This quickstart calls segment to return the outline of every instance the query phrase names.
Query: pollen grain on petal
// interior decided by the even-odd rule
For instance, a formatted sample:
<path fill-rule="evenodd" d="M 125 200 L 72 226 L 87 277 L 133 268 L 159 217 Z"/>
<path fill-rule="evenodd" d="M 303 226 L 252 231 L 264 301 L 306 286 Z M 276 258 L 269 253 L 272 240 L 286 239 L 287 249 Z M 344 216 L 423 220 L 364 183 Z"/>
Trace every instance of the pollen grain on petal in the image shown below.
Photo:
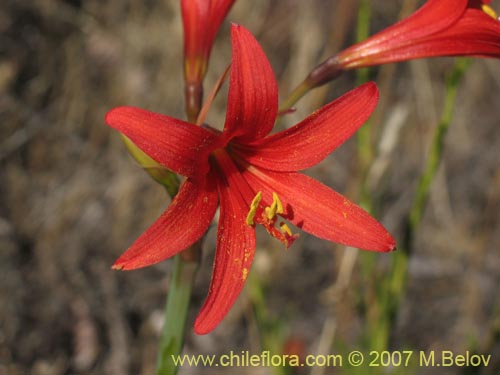
<path fill-rule="evenodd" d="M 247 268 L 243 268 L 242 271 L 242 275 L 241 277 L 244 282 L 247 279 L 249 271 Z"/>

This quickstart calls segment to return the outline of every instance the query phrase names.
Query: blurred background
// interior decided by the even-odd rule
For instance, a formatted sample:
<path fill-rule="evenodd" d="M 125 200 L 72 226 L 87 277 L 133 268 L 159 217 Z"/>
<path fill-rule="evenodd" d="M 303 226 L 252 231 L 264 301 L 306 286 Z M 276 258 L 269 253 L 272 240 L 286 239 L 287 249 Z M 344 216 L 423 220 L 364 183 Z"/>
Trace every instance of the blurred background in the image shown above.
<path fill-rule="evenodd" d="M 164 301 L 168 289 L 170 262 L 131 272 L 111 271 L 112 263 L 170 202 L 162 187 L 153 182 L 128 155 L 117 133 L 104 125 L 104 113 L 115 106 L 129 104 L 184 119 L 182 68 L 182 30 L 178 0 L 1 0 L 0 15 L 0 375 L 153 374 Z M 407 281 L 401 301 L 388 332 L 388 350 L 449 350 L 493 355 L 488 368 L 458 369 L 454 373 L 498 374 L 500 370 L 500 128 L 500 61 L 474 60 L 459 87 L 453 121 L 446 137 L 444 157 L 430 193 L 422 223 L 411 244 Z M 260 233 L 253 275 L 258 279 L 266 310 L 256 316 L 255 293 L 248 287 L 223 323 L 208 336 L 195 336 L 190 328 L 184 353 L 219 354 L 244 350 L 259 354 L 270 336 L 276 351 L 305 354 L 332 353 L 355 349 L 371 350 L 370 329 L 378 324 L 371 312 L 378 302 L 371 288 L 389 270 L 392 254 L 369 255 L 303 235 L 288 251 L 264 233 Z M 373 197 L 376 216 L 399 241 L 403 236 L 418 177 L 424 166 L 431 138 L 442 113 L 446 78 L 454 64 L 454 59 L 432 59 L 375 68 L 368 74 L 381 88 L 381 102 L 370 123 L 377 153 L 368 175 L 369 194 Z M 355 41 L 356 0 L 237 1 L 228 18 L 249 28 L 261 43 L 276 72 L 283 98 L 319 61 Z M 308 173 L 352 199 L 358 200 L 360 175 L 354 138 Z M 281 127 L 294 124 L 315 109 L 355 87 L 356 73 L 351 73 L 300 100 L 297 112 L 281 121 Z M 378 31 L 418 6 L 422 2 L 373 0 L 371 30 Z M 188 323 L 190 327 L 204 299 L 210 279 L 214 239 L 213 229 L 208 236 Z M 224 23 L 214 48 L 205 87 L 210 88 L 230 61 L 229 24 Z M 223 94 L 213 105 L 207 121 L 216 126 L 224 123 L 225 99 Z M 180 374 L 233 374 L 235 369 L 183 368 Z M 324 374 L 349 373 L 347 369 L 298 369 L 296 374 Z M 270 374 L 270 368 L 239 368 L 237 373 Z M 431 374 L 440 372 L 432 368 L 410 368 L 403 373 Z M 262 315 L 269 330 L 262 334 Z"/>

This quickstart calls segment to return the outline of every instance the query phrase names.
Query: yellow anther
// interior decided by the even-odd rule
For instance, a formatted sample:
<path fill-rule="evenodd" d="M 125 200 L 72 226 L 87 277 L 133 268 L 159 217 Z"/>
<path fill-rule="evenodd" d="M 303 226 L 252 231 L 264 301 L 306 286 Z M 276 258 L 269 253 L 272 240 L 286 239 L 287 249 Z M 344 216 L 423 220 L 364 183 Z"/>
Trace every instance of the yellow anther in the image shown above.
<path fill-rule="evenodd" d="M 277 194 L 278 193 L 273 192 L 273 201 L 270 207 L 266 207 L 265 211 L 268 219 L 271 220 L 277 215 L 275 214 L 281 214 L 284 212 L 282 203 L 281 202 Z"/>
<path fill-rule="evenodd" d="M 489 5 L 483 4 L 482 7 L 483 12 L 490 16 L 496 20 L 498 19 L 498 17 L 495 11 Z"/>
<path fill-rule="evenodd" d="M 277 194 L 278 193 L 273 192 L 273 206 L 275 202 L 277 207 L 276 210 L 276 211 L 278 214 L 282 214 L 284 211 L 282 203 L 279 198 Z"/>
<path fill-rule="evenodd" d="M 280 223 L 280 227 L 283 233 L 285 233 L 289 235 L 290 236 L 292 236 L 292 232 L 290 228 L 284 223 Z"/>
<path fill-rule="evenodd" d="M 246 224 L 250 226 L 254 226 L 254 218 L 259 204 L 262 199 L 262 192 L 259 191 L 253 199 L 250 205 L 250 208 L 246 218 Z"/>

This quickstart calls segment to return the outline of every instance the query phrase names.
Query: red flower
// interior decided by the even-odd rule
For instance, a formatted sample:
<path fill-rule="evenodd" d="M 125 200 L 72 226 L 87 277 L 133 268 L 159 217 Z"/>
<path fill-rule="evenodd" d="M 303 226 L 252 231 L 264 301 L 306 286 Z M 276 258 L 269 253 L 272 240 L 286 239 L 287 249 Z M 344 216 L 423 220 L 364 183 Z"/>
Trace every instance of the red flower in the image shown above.
<path fill-rule="evenodd" d="M 184 33 L 184 66 L 186 81 L 189 83 L 197 83 L 202 81 L 205 75 L 212 46 L 219 27 L 235 1 L 236 0 L 181 0 L 181 5 Z"/>
<path fill-rule="evenodd" d="M 170 257 L 190 246 L 206 232 L 219 203 L 220 211 L 213 276 L 208 296 L 195 323 L 195 331 L 200 334 L 209 333 L 221 321 L 233 304 L 242 289 L 251 266 L 255 249 L 255 225 L 260 224 L 288 247 L 296 237 L 284 222 L 279 222 L 279 229 L 275 227 L 280 216 L 308 233 L 327 240 L 374 251 L 389 251 L 395 249 L 395 241 L 379 223 L 359 207 L 326 186 L 305 175 L 295 172 L 316 165 L 353 134 L 368 119 L 378 100 L 378 91 L 374 83 L 366 84 L 333 101 L 290 129 L 269 136 L 277 116 L 277 83 L 270 65 L 259 44 L 247 30 L 240 26 L 233 25 L 231 30 L 233 54 L 226 120 L 222 132 L 206 127 L 200 127 L 177 119 L 131 107 L 119 107 L 109 112 L 106 117 L 107 124 L 123 133 L 147 154 L 170 169 L 187 177 L 178 194 L 164 213 L 115 263 L 115 268 L 132 269 L 148 266 Z"/>
<path fill-rule="evenodd" d="M 488 5 L 492 0 L 428 0 L 423 6 L 410 16 L 363 41 L 352 46 L 327 60 L 315 69 L 307 79 L 314 86 L 318 86 L 336 77 L 344 70 L 421 58 L 444 56 L 463 56 L 500 57 L 500 23 L 495 13 Z"/>

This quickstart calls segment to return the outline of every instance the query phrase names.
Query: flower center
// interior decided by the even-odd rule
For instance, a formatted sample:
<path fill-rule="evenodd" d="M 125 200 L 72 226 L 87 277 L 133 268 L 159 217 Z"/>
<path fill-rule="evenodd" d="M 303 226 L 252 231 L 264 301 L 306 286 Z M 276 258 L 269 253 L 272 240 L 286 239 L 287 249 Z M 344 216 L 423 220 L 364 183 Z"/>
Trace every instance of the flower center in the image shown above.
<path fill-rule="evenodd" d="M 270 206 L 264 206 L 261 204 L 262 198 L 262 192 L 258 192 L 250 204 L 250 208 L 246 218 L 246 224 L 253 227 L 256 223 L 264 226 L 264 227 L 269 234 L 283 243 L 286 246 L 287 250 L 298 237 L 298 234 L 293 234 L 288 226 L 284 222 L 280 222 L 279 225 L 280 229 L 278 230 L 275 226 L 278 214 L 283 214 L 284 212 L 283 206 L 277 193 L 273 192 L 273 201 Z"/>

